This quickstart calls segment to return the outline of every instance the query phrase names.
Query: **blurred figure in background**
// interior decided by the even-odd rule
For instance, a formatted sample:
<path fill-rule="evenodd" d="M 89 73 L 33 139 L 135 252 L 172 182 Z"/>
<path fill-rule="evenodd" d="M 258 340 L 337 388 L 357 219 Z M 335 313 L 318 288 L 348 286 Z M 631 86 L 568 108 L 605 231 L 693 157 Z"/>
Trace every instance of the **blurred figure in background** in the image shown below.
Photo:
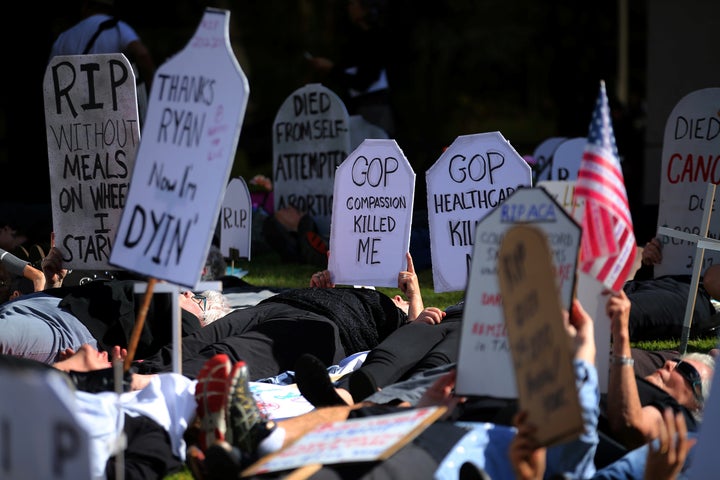
<path fill-rule="evenodd" d="M 339 60 L 335 61 L 306 53 L 307 60 L 312 69 L 319 74 L 320 78 L 332 81 L 344 90 L 340 95 L 346 106 L 350 115 L 360 115 L 369 122 L 382 128 L 392 139 L 395 134 L 395 122 L 390 101 L 390 89 L 387 72 L 388 59 L 387 55 L 388 49 L 385 23 L 387 0 L 347 0 L 348 17 L 353 27 Z"/>

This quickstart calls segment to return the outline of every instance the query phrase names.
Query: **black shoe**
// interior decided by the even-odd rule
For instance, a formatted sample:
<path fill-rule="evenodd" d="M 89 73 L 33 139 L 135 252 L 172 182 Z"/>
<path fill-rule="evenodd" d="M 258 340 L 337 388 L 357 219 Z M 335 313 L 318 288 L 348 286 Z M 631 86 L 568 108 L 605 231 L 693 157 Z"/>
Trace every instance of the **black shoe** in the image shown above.
<path fill-rule="evenodd" d="M 300 392 L 313 406 L 318 407 L 340 405 L 348 405 L 337 393 L 328 373 L 327 368 L 318 358 L 311 354 L 303 354 L 297 360 L 295 364 L 295 379 Z"/>

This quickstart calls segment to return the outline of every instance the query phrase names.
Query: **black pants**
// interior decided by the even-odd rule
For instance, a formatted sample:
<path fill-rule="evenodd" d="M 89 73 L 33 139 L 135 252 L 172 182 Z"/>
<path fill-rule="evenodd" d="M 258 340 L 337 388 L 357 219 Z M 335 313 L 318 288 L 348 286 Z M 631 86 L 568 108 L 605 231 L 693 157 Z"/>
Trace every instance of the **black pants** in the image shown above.
<path fill-rule="evenodd" d="M 636 341 L 666 339 L 681 339 L 684 318 L 690 287 L 690 279 L 686 276 L 665 276 L 652 279 L 642 280 L 634 280 L 626 282 L 624 290 L 631 302 L 629 328 L 631 341 Z M 715 310 L 705 289 L 701 285 L 698 289 L 690 334 L 691 338 L 703 335 L 705 331 L 714 326 L 713 320 Z"/>
<path fill-rule="evenodd" d="M 170 438 L 166 430 L 150 418 L 143 416 L 132 417 L 126 414 L 124 431 L 127 438 L 127 447 L 124 453 L 124 479 L 140 479 L 163 478 L 168 475 L 181 471 L 184 465 L 182 461 L 173 454 Z M 116 457 L 111 457 L 108 462 L 106 468 L 107 479 L 112 480 L 116 478 Z"/>
<path fill-rule="evenodd" d="M 396 382 L 404 380 L 416 374 L 443 365 L 457 362 L 461 321 L 452 321 L 433 325 L 422 323 L 411 323 L 400 328 L 392 333 L 376 347 L 371 350 L 360 368 L 340 380 L 336 386 L 349 390 L 355 401 L 359 401 L 374 393 L 377 389 Z"/>
<path fill-rule="evenodd" d="M 347 355 L 342 346 L 337 326 L 326 317 L 297 308 L 279 303 L 264 303 L 248 309 L 236 310 L 194 333 L 182 338 L 182 374 L 190 378 L 195 378 L 206 361 L 219 353 L 226 353 L 233 363 L 242 360 L 247 363 L 252 381 L 278 375 L 286 370 L 293 370 L 296 359 L 303 353 L 312 353 L 328 365 L 336 364 Z M 168 345 L 155 354 L 136 365 L 139 373 L 156 373 L 172 371 L 172 345 Z"/>

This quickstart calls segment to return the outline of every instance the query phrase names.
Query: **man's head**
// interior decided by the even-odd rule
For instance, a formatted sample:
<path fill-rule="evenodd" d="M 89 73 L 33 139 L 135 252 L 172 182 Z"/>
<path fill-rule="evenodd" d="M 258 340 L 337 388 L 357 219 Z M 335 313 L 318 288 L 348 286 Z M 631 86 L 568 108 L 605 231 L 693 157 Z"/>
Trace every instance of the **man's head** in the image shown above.
<path fill-rule="evenodd" d="M 179 303 L 180 307 L 196 316 L 203 327 L 222 317 L 229 313 L 232 309 L 226 297 L 219 291 L 208 290 L 200 293 L 195 293 L 191 291 L 185 291 L 180 294 Z"/>
<path fill-rule="evenodd" d="M 682 405 L 697 414 L 702 412 L 705 400 L 709 395 L 715 364 L 713 357 L 707 354 L 693 352 L 672 360 L 667 360 L 662 367 L 644 378 L 654 384 L 672 396 Z"/>

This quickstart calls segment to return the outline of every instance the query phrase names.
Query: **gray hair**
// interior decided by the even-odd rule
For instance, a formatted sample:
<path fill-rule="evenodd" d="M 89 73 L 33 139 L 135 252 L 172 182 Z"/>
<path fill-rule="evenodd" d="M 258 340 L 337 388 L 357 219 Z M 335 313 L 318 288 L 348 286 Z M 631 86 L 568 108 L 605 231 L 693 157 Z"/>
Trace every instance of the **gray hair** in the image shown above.
<path fill-rule="evenodd" d="M 227 298 L 221 292 L 214 290 L 207 290 L 200 293 L 205 296 L 207 300 L 203 317 L 201 319 L 201 323 L 203 327 L 226 315 L 233 310 Z"/>
<path fill-rule="evenodd" d="M 715 360 L 711 355 L 698 352 L 690 352 L 681 356 L 681 360 L 691 360 L 702 364 L 708 367 L 713 373 L 715 368 Z M 712 374 L 703 379 L 702 377 L 701 388 L 703 398 L 706 404 L 709 397 L 713 378 Z M 691 411 L 693 415 L 698 422 L 702 420 L 704 405 L 701 405 L 699 409 Z"/>

